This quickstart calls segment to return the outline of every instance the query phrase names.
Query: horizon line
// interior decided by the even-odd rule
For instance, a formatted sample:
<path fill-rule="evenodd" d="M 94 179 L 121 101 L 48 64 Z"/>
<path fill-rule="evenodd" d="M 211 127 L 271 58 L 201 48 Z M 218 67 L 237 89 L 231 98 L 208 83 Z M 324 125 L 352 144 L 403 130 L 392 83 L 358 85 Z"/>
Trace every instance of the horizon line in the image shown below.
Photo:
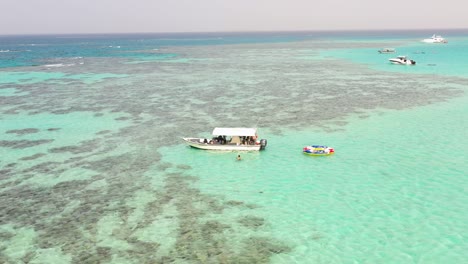
<path fill-rule="evenodd" d="M 158 34 L 204 34 L 227 33 L 273 33 L 316 32 L 374 32 L 397 31 L 405 32 L 414 31 L 422 31 L 443 30 L 447 30 L 451 31 L 456 30 L 468 30 L 468 26 L 467 28 L 459 27 L 461 28 L 422 28 L 400 29 L 326 29 L 304 30 L 250 30 L 214 31 L 166 31 L 144 32 L 105 32 L 83 33 L 26 33 L 0 34 L 0 36 L 45 36 L 68 35 L 117 35 Z"/>

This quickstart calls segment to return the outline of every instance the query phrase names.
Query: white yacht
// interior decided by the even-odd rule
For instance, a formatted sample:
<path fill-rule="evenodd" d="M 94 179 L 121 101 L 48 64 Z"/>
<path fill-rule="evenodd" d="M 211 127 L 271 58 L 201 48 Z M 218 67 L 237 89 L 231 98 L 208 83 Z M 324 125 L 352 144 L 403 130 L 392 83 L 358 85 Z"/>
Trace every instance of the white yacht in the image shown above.
<path fill-rule="evenodd" d="M 439 35 L 435 35 L 435 34 L 430 38 L 421 40 L 426 43 L 448 43 L 448 41 L 444 39 L 444 38 Z"/>
<path fill-rule="evenodd" d="M 259 140 L 257 134 L 257 128 L 214 128 L 213 133 L 212 131 L 213 138 L 198 138 L 194 137 L 192 138 L 188 137 L 183 139 L 189 146 L 200 149 L 209 150 L 238 151 L 254 151 L 265 150 L 267 143 L 266 139 Z"/>
<path fill-rule="evenodd" d="M 398 56 L 397 58 L 393 58 L 389 59 L 390 62 L 394 64 L 405 65 L 415 65 L 416 63 L 416 61 L 409 59 L 405 56 Z"/>

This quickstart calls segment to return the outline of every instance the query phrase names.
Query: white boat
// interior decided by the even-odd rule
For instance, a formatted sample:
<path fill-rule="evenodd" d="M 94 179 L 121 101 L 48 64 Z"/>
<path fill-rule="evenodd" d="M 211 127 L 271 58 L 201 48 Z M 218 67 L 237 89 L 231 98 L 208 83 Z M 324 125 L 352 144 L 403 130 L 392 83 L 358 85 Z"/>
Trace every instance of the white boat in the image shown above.
<path fill-rule="evenodd" d="M 263 139 L 259 140 L 257 134 L 257 128 L 214 128 L 213 133 L 212 131 L 213 138 L 210 139 L 206 138 L 202 138 L 190 137 L 182 138 L 189 146 L 200 149 L 209 150 L 238 151 L 255 151 L 264 150 L 267 144 L 267 140 Z"/>
<path fill-rule="evenodd" d="M 426 43 L 448 43 L 448 41 L 444 39 L 444 38 L 439 35 L 435 35 L 435 34 L 430 38 L 421 40 Z"/>
<path fill-rule="evenodd" d="M 394 53 L 395 51 L 395 49 L 393 48 L 384 48 L 377 51 L 382 54 L 390 53 Z"/>
<path fill-rule="evenodd" d="M 413 60 L 409 59 L 405 56 L 398 56 L 397 58 L 393 58 L 389 59 L 390 62 L 394 64 L 405 65 L 414 65 L 417 63 Z"/>

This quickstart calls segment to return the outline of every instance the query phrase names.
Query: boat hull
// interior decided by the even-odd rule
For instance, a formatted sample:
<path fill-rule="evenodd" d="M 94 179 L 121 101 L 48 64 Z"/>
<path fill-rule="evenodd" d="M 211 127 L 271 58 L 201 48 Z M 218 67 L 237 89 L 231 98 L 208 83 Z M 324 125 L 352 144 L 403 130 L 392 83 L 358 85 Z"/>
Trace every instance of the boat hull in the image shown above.
<path fill-rule="evenodd" d="M 389 60 L 392 64 L 401 65 L 414 65 L 417 63 L 413 60 L 406 60 L 406 61 L 395 59 L 389 59 Z"/>
<path fill-rule="evenodd" d="M 329 156 L 334 154 L 334 152 L 328 153 L 315 153 L 307 152 L 303 152 L 303 154 L 311 156 Z"/>
<path fill-rule="evenodd" d="M 448 42 L 446 41 L 435 41 L 431 39 L 427 39 L 423 40 L 423 42 L 428 43 L 440 43 L 444 44 Z"/>
<path fill-rule="evenodd" d="M 395 53 L 395 49 L 389 48 L 384 49 L 378 50 L 379 53 L 384 54 L 391 53 Z"/>
<path fill-rule="evenodd" d="M 184 141 L 191 147 L 204 150 L 228 151 L 258 151 L 261 149 L 261 145 L 257 144 L 253 145 L 235 144 L 229 144 L 231 143 L 223 144 L 217 144 L 203 143 L 204 139 L 205 138 L 183 138 Z"/>
<path fill-rule="evenodd" d="M 423 39 L 422 42 L 429 43 L 442 43 L 444 44 L 449 42 L 443 38 L 439 36 L 433 36 L 432 38 L 428 39 Z"/>

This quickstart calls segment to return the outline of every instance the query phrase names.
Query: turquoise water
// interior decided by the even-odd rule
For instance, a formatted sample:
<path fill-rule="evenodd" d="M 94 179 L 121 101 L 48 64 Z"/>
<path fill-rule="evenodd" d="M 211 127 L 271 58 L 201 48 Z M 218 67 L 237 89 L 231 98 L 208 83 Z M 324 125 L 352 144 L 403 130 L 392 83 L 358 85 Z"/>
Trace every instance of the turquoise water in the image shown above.
<path fill-rule="evenodd" d="M 466 38 L 459 37 L 452 40 L 446 44 L 432 44 L 411 40 L 407 40 L 393 43 L 396 52 L 389 54 L 377 54 L 380 56 L 370 56 L 368 55 L 376 52 L 375 48 L 346 49 L 340 50 L 334 50 L 322 53 L 322 56 L 326 57 L 330 56 L 343 58 L 367 65 L 377 70 L 400 72 L 403 70 L 408 73 L 439 74 L 449 76 L 464 76 L 468 71 L 467 64 L 459 58 L 464 58 L 468 56 L 468 51 L 465 49 L 468 44 Z M 396 65 L 389 63 L 388 59 L 393 58 L 400 55 L 406 56 L 416 61 L 418 67 L 409 67 L 402 69 Z"/>
<path fill-rule="evenodd" d="M 229 41 L 203 34 L 168 40 L 151 40 L 149 46 L 132 45 L 139 38 L 103 36 L 89 41 L 90 48 L 102 45 L 126 47 L 133 55 L 93 56 L 99 49 L 91 48 L 77 59 L 54 57 L 53 48 L 38 57 L 49 62 L 31 67 L 37 59 L 16 62 L 0 71 L 0 263 L 165 263 L 463 263 L 468 250 L 467 139 L 468 118 L 467 76 L 468 40 L 462 32 L 451 31 L 442 35 L 450 41 L 444 45 L 425 45 L 418 40 L 431 36 L 433 32 L 381 32 L 314 35 L 310 33 L 229 36 Z M 235 160 L 238 153 L 195 150 L 182 144 L 181 136 L 207 136 L 215 126 L 258 126 L 260 137 L 268 140 L 267 150 L 260 152 L 240 153 L 242 161 Z M 390 65 L 387 56 L 376 52 L 382 47 L 393 47 L 418 61 L 416 66 Z M 322 143 L 335 148 L 335 156 L 312 157 L 301 154 L 302 146 Z M 59 46 L 76 46 L 74 40 L 43 39 Z M 154 52 L 174 55 L 153 56 Z"/>
<path fill-rule="evenodd" d="M 283 135 L 270 137 L 271 144 L 267 152 L 243 154 L 243 162 L 236 162 L 232 153 L 216 154 L 191 150 L 186 158 L 193 169 L 189 172 L 201 177 L 196 187 L 216 195 L 221 195 L 227 199 L 246 201 L 262 206 L 256 214 L 266 219 L 272 219 L 267 231 L 297 248 L 296 252 L 275 257 L 276 263 L 306 262 L 310 261 L 322 263 L 362 262 L 381 263 L 440 263 L 447 259 L 463 262 L 466 245 L 466 186 L 466 151 L 463 146 L 467 145 L 466 133 L 462 131 L 456 132 L 461 124 L 466 124 L 467 109 L 460 111 L 460 105 L 444 104 L 406 112 L 388 112 L 362 120 L 354 120 L 343 132 L 327 133 L 311 133 L 307 131 L 289 131 Z M 337 150 L 336 156 L 328 157 L 316 157 L 302 156 L 298 147 L 312 143 L 332 143 Z M 161 152 L 168 162 L 180 163 L 180 156 L 172 149 L 166 149 Z M 416 131 L 418 136 L 412 136 L 409 132 Z M 231 215 L 243 215 L 242 210 Z M 450 120 L 443 119 L 447 114 L 451 116 Z M 433 120 L 443 120 L 436 124 Z M 180 147 L 179 154 L 185 148 Z"/>

